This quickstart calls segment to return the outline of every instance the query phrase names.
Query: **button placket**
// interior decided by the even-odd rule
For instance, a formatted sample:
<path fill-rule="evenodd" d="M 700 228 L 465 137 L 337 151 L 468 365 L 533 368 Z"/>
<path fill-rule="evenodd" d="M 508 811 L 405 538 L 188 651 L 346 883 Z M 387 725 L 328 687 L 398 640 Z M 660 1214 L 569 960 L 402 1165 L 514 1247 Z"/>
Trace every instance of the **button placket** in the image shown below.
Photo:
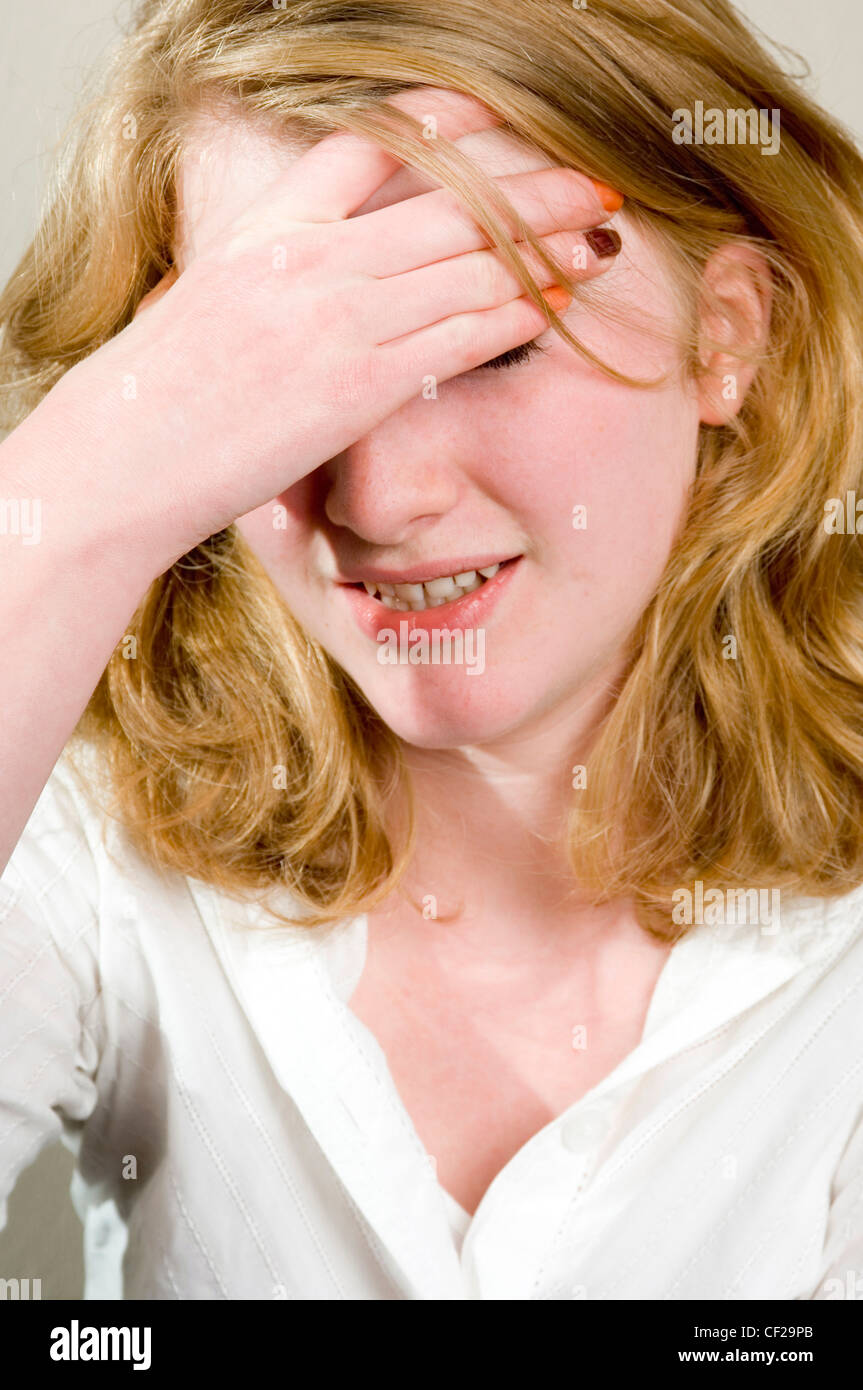
<path fill-rule="evenodd" d="M 617 1108 L 616 1104 L 611 1098 L 599 1100 L 562 1118 L 559 1133 L 560 1146 L 566 1151 L 569 1183 L 573 1200 L 577 1200 L 596 1170 L 602 1146 L 610 1131 Z"/>

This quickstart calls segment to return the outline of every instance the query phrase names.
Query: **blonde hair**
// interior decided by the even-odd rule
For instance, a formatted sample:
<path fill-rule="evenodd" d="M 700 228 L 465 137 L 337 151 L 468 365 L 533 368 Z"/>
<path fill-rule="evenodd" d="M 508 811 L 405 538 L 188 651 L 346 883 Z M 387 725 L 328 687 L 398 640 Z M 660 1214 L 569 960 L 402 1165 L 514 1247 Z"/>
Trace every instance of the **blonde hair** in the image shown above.
<path fill-rule="evenodd" d="M 8 424 L 16 424 L 66 370 L 127 324 L 139 300 L 171 265 L 175 174 L 189 120 L 207 101 L 229 99 L 250 117 L 298 123 L 315 134 L 343 127 L 369 136 L 457 192 L 536 300 L 539 290 L 512 243 L 527 231 L 490 181 L 449 142 L 423 140 L 417 125 L 380 103 L 395 90 L 425 84 L 472 93 L 555 162 L 576 167 L 624 192 L 628 210 L 670 256 L 692 306 L 709 253 L 727 240 L 755 245 L 769 260 L 775 289 L 768 350 L 732 424 L 703 427 L 689 513 L 658 588 L 633 634 L 626 678 L 591 747 L 585 788 L 574 795 L 568 833 L 574 877 L 597 900 L 631 896 L 647 931 L 671 938 L 670 897 L 679 885 L 772 885 L 825 897 L 863 882 L 863 578 L 858 537 L 826 534 L 823 503 L 862 486 L 860 436 L 863 393 L 863 166 L 849 138 L 790 79 L 722 0 L 594 0 L 583 11 L 541 0 L 499 0 L 491 12 L 477 0 L 285 0 L 145 0 L 69 142 L 36 238 L 0 298 L 0 379 Z M 337 920 L 380 901 L 395 886 L 411 852 L 414 814 L 398 741 L 345 672 L 300 628 L 240 535 L 230 527 L 183 558 L 155 582 L 129 626 L 137 657 L 112 656 L 77 732 L 104 752 L 119 816 L 149 859 L 237 894 L 288 884 L 308 925 Z M 765 158 L 757 144 L 673 144 L 673 113 L 699 102 L 724 109 L 780 109 L 781 154 Z M 686 359 L 698 371 L 695 314 Z M 726 660 L 723 638 L 737 641 L 737 660 Z M 554 319 L 575 350 L 591 355 Z"/>

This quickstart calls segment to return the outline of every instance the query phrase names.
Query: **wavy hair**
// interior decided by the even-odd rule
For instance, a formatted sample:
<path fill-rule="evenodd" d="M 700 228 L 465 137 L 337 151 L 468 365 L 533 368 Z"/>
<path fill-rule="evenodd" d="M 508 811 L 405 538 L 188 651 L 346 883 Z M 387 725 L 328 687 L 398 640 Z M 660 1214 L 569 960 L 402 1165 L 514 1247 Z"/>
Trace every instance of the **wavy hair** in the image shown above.
<path fill-rule="evenodd" d="M 172 262 L 176 171 L 189 121 L 207 102 L 229 100 L 251 119 L 292 122 L 320 135 L 339 128 L 367 135 L 456 192 L 535 300 L 540 293 L 513 242 L 533 239 L 494 184 L 450 142 L 423 140 L 420 126 L 382 101 L 396 90 L 424 84 L 472 93 L 550 159 L 611 183 L 675 267 L 675 279 L 692 310 L 684 348 L 692 373 L 698 372 L 697 304 L 706 258 L 725 241 L 753 245 L 768 259 L 775 286 L 769 340 L 739 413 L 729 425 L 702 427 L 689 511 L 658 588 L 632 635 L 626 677 L 598 732 L 566 828 L 574 877 L 597 900 L 630 896 L 647 931 L 670 940 L 672 892 L 692 880 L 723 888 L 764 883 L 819 897 L 842 893 L 863 881 L 863 577 L 858 536 L 826 533 L 824 502 L 860 490 L 863 383 L 863 165 L 849 136 L 817 106 L 724 0 L 591 0 L 587 9 L 540 0 L 382 0 L 145 0 L 68 136 L 36 236 L 0 298 L 0 393 L 8 426 L 21 420 L 68 368 L 120 330 Z M 344 671 L 301 628 L 234 527 L 189 553 L 153 583 L 98 684 L 76 735 L 103 750 L 113 792 L 112 809 L 150 860 L 239 894 L 288 885 L 307 925 L 334 921 L 381 901 L 397 884 L 414 844 L 412 794 L 397 740 Z M 756 143 L 675 144 L 674 112 L 705 107 L 781 111 L 781 153 L 766 158 Z M 603 287 L 576 284 L 560 266 L 557 279 L 595 304 Z M 554 326 L 576 351 L 591 356 L 554 315 Z M 727 636 L 737 640 L 737 660 L 727 660 Z"/>

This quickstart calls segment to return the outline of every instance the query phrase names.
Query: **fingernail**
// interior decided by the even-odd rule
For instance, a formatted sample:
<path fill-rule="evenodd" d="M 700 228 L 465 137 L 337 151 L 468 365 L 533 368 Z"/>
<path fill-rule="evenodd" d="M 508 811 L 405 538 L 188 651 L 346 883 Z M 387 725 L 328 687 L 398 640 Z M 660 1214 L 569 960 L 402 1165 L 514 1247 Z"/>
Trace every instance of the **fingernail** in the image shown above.
<path fill-rule="evenodd" d="M 560 313 L 571 303 L 573 296 L 562 287 L 556 285 L 542 291 L 542 296 L 549 305 L 555 312 Z"/>
<path fill-rule="evenodd" d="M 602 259 L 617 255 L 621 249 L 622 239 L 615 229 L 601 227 L 592 229 L 585 233 L 585 240 L 598 258 Z"/>
<path fill-rule="evenodd" d="M 595 188 L 604 208 L 610 212 L 616 212 L 623 206 L 624 200 L 623 195 L 605 183 L 597 180 L 592 180 Z"/>

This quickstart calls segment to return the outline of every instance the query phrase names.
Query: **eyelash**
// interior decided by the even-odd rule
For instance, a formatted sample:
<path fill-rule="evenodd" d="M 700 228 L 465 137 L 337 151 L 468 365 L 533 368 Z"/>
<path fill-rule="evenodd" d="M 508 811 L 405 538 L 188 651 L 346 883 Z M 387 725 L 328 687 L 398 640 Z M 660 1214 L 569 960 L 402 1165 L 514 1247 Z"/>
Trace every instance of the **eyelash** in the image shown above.
<path fill-rule="evenodd" d="M 534 340 L 514 348 L 483 364 L 475 370 L 496 370 L 508 368 L 512 366 L 520 365 L 534 355 L 545 351 Z"/>

